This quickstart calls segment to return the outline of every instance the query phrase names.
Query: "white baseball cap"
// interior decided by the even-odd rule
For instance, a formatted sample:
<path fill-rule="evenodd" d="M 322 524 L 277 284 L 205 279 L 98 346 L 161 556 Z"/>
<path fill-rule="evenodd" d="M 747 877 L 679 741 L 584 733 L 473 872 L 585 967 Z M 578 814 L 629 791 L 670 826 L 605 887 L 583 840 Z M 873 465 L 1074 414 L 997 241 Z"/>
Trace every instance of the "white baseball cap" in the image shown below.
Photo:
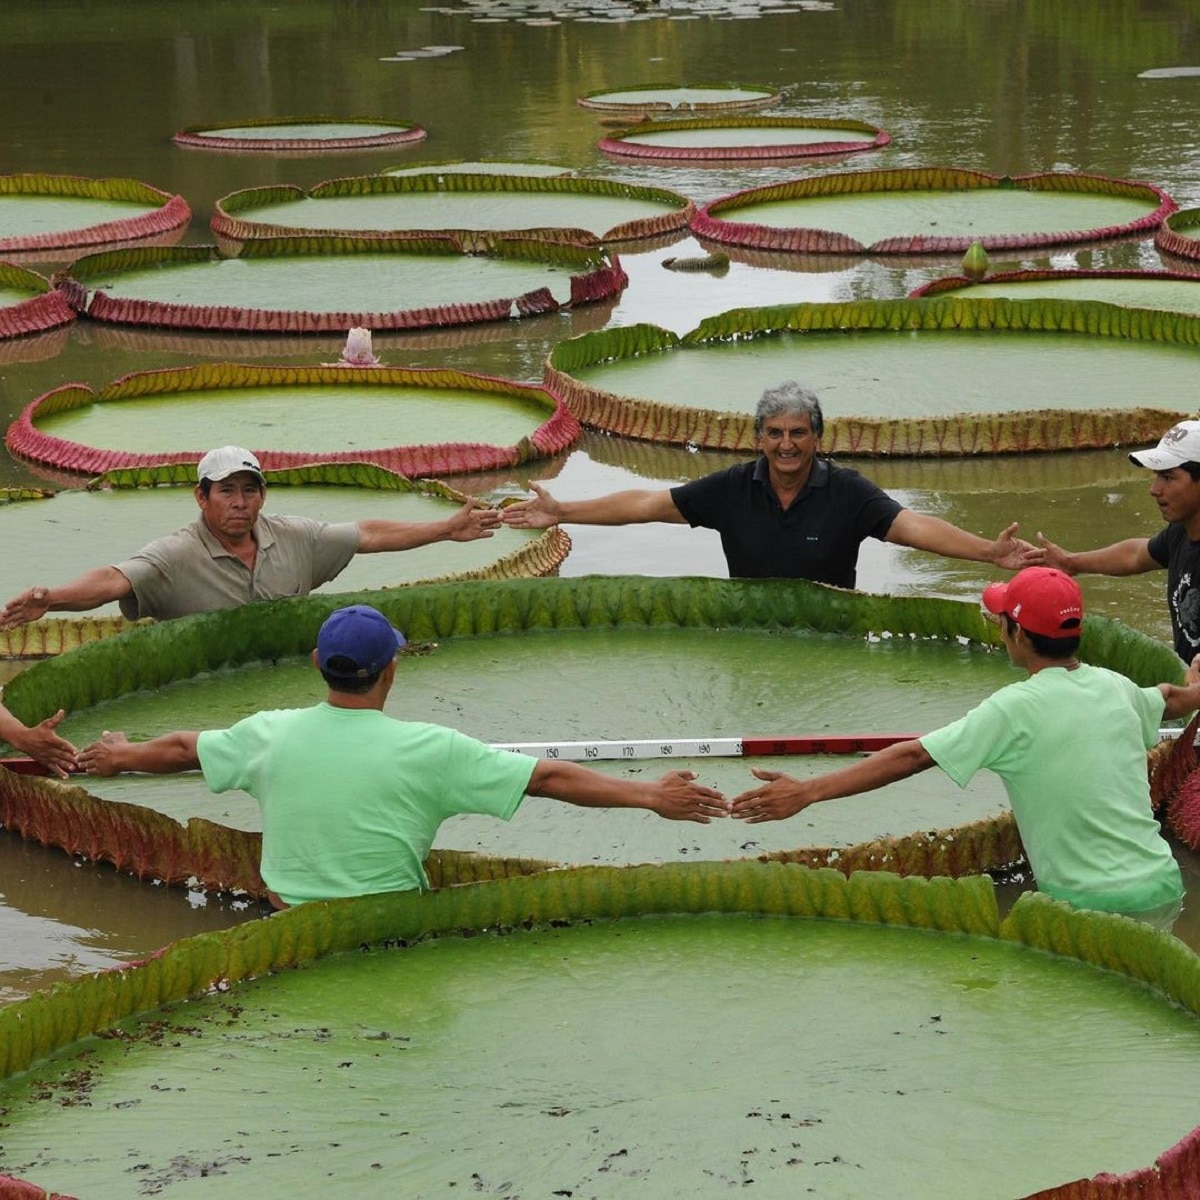
<path fill-rule="evenodd" d="M 220 481 L 240 472 L 249 472 L 257 476 L 265 484 L 265 478 L 257 458 L 246 449 L 230 445 L 211 450 L 203 456 L 198 465 L 198 479 L 202 482 L 207 479 L 212 482 Z"/>
<path fill-rule="evenodd" d="M 1164 434 L 1155 448 L 1128 454 L 1134 464 L 1158 471 L 1169 470 L 1188 462 L 1200 463 L 1200 421 L 1191 420 L 1178 423 Z"/>

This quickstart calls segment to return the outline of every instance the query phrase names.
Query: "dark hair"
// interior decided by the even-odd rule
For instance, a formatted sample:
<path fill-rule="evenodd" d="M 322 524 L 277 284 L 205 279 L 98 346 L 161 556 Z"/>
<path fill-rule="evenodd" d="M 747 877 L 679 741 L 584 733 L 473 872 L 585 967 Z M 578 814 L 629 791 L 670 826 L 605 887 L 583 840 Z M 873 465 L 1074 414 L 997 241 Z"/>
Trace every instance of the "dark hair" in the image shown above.
<path fill-rule="evenodd" d="M 353 676 L 353 672 L 358 670 L 357 664 L 350 658 L 340 655 L 333 655 L 327 662 L 326 667 L 321 669 L 322 678 L 331 690 L 354 695 L 363 695 L 370 691 L 384 672 L 379 671 L 367 676 L 359 677 Z M 331 673 L 327 668 L 332 668 L 337 674 Z"/>
<path fill-rule="evenodd" d="M 1185 470 L 1194 482 L 1200 481 L 1200 463 L 1190 461 L 1180 464 L 1179 469 Z"/>
<path fill-rule="evenodd" d="M 793 413 L 807 416 L 814 437 L 820 438 L 823 432 L 823 416 L 819 400 L 815 393 L 794 380 L 787 380 L 763 391 L 755 412 L 755 432 L 761 435 L 765 422 L 771 418 Z"/>
<path fill-rule="evenodd" d="M 1021 628 L 1035 652 L 1041 657 L 1058 660 L 1065 660 L 1074 657 L 1080 645 L 1081 638 L 1080 633 L 1054 638 Z M 1013 630 L 1019 623 L 1006 613 L 1002 613 L 1000 618 L 1005 622 L 1006 630 L 1011 635 Z"/>

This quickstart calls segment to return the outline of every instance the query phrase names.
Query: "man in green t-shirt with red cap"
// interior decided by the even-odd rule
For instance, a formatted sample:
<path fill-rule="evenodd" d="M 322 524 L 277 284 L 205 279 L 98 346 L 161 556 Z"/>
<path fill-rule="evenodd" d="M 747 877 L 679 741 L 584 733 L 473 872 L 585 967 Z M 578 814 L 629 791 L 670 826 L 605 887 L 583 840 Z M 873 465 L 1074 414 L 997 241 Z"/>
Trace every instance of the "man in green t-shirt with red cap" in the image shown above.
<path fill-rule="evenodd" d="M 957 721 L 916 739 L 898 743 L 840 770 L 804 781 L 773 771 L 754 770 L 762 785 L 734 798 L 730 815 L 753 823 L 791 817 L 813 803 L 870 791 L 937 765 L 962 787 L 983 767 L 994 771 L 1003 781 L 1039 890 L 1079 907 L 1119 912 L 1170 927 L 1183 894 L 1179 869 L 1152 813 L 1145 754 L 1156 742 L 1161 718 L 1182 716 L 1200 707 L 1200 656 L 1188 667 L 1186 687 L 1165 683 L 1143 689 L 1116 672 L 1079 662 L 1077 654 L 1084 613 L 1082 592 L 1072 577 L 1054 568 L 1031 567 L 983 592 L 983 606 L 996 620 L 1009 658 L 1029 677 L 999 690 Z"/>

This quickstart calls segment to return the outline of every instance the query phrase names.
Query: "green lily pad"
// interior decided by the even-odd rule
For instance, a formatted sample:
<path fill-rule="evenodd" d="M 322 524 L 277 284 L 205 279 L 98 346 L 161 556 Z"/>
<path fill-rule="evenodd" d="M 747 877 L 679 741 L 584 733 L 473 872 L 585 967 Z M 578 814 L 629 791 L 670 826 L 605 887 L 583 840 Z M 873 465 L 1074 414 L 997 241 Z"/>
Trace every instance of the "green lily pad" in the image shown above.
<path fill-rule="evenodd" d="M 243 122 L 239 124 L 191 127 L 177 132 L 172 139 L 176 144 L 187 148 L 247 152 L 318 151 L 390 148 L 423 140 L 427 133 L 419 125 L 364 118 L 303 117 L 298 118 Z"/>
<path fill-rule="evenodd" d="M 1012 177 L 948 168 L 903 168 L 887 170 L 833 174 L 746 190 L 711 202 L 700 210 L 692 224 L 693 233 L 704 238 L 763 249 L 834 253 L 907 254 L 961 252 L 977 241 L 988 250 L 1066 244 L 1154 231 L 1178 205 L 1154 185 L 1073 173 L 1051 173 Z"/>
<path fill-rule="evenodd" d="M 754 449 L 753 408 L 764 388 L 798 377 L 821 397 L 826 419 L 823 449 L 855 455 L 931 455 L 1090 448 L 1153 441 L 1193 404 L 1195 316 L 1139 311 L 1089 301 L 976 299 L 969 297 L 737 310 L 709 319 L 681 338 L 652 325 L 609 329 L 558 344 L 547 361 L 546 385 L 584 424 L 627 436 L 726 449 Z M 1149 409 L 1144 382 L 1151 375 L 1157 380 Z"/>
<path fill-rule="evenodd" d="M 961 276 L 938 279 L 913 290 L 912 297 L 958 294 L 978 299 L 1003 297 L 1018 299 L 1058 298 L 1095 301 L 1117 305 L 1200 314 L 1200 277 L 1177 272 L 1028 270 L 992 274 L 978 283 Z"/>
<path fill-rule="evenodd" d="M 68 248 L 132 241 L 170 234 L 180 234 L 191 218 L 191 210 L 183 199 L 132 179 L 94 179 L 72 176 L 27 173 L 0 177 L 0 253 L 23 252 L 54 252 Z"/>
<path fill-rule="evenodd" d="M 1108 1171 L 1148 1182 L 1165 1143 L 1179 1142 L 1167 1179 L 1180 1186 L 1194 1168 L 1195 1074 L 1200 1064 L 1196 957 L 1170 939 L 1122 919 L 1062 913 L 1059 906 L 1023 902 L 1000 930 L 986 881 L 849 880 L 764 864 L 701 864 L 672 873 L 588 871 L 489 884 L 428 897 L 396 896 L 305 907 L 260 923 L 175 944 L 157 961 L 126 971 L 117 1003 L 105 997 L 115 979 L 84 980 L 16 1007 L 0 1034 L 11 1076 L 4 1085 L 6 1169 L 39 1185 L 96 1197 L 151 1193 L 201 1177 L 206 1195 L 296 1196 L 319 1173 L 326 1191 L 400 1175 L 419 1193 L 461 1188 L 523 1194 L 632 1186 L 702 1194 L 754 1180 L 761 1194 L 786 1196 L 848 1180 L 851 1193 L 915 1197 L 1022 1196 Z M 996 1104 L 1009 1089 L 1015 1057 L 1027 1082 L 1018 1106 Z M 55 1053 L 21 1076 L 33 1046 Z M 1129 1121 L 1127 1105 L 1161 1114 L 1155 1122 Z M 1166 1001 L 1186 991 L 1185 1011 Z"/>
<path fill-rule="evenodd" d="M 772 88 L 733 84 L 719 85 L 657 85 L 653 84 L 621 89 L 603 89 L 591 92 L 576 99 L 579 105 L 586 108 L 611 112 L 723 111 L 767 107 L 780 99 L 780 94 Z"/>
<path fill-rule="evenodd" d="M 93 475 L 121 467 L 197 462 L 207 447 L 233 442 L 252 448 L 267 471 L 322 462 L 367 462 L 412 477 L 449 474 L 507 466 L 560 451 L 576 439 L 579 425 L 565 409 L 539 388 L 466 372 L 330 365 L 319 367 L 255 367 L 236 364 L 213 364 L 127 375 L 97 393 L 82 385 L 67 385 L 34 400 L 7 432 L 6 443 L 11 452 L 61 469 Z"/>
<path fill-rule="evenodd" d="M 845 154 L 884 147 L 891 142 L 890 135 L 874 126 L 850 120 L 779 117 L 727 117 L 722 119 L 658 120 L 644 121 L 598 141 L 598 149 L 613 156 L 668 161 L 772 160 L 825 155 Z"/>
<path fill-rule="evenodd" d="M 664 189 L 585 178 L 422 173 L 408 176 L 384 175 L 329 181 L 306 193 L 297 188 L 260 188 L 234 193 L 217 201 L 211 225 L 217 236 L 235 242 L 258 238 L 304 234 L 383 235 L 409 237 L 434 233 L 457 237 L 465 250 L 493 246 L 497 238 L 536 237 L 572 242 L 622 241 L 655 237 L 685 229 L 695 210 L 689 199 Z"/>
<path fill-rule="evenodd" d="M 251 243 L 238 258 L 224 258 L 211 247 L 129 251 L 85 257 L 72 265 L 72 277 L 91 290 L 86 309 L 91 318 L 125 324 L 259 332 L 342 332 L 357 326 L 377 331 L 469 324 L 550 313 L 615 296 L 628 281 L 616 261 L 599 252 L 544 244 L 507 244 L 503 253 L 466 255 L 445 242 L 360 242 L 295 238 Z"/>

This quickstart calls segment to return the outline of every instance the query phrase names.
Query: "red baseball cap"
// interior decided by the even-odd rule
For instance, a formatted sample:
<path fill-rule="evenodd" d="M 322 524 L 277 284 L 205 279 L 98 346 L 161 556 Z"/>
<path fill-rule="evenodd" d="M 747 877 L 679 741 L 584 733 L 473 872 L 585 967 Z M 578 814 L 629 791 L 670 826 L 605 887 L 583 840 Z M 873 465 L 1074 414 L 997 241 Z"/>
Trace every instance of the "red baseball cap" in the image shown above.
<path fill-rule="evenodd" d="M 1083 617 L 1083 598 L 1079 586 L 1071 576 L 1054 568 L 1035 566 L 1022 570 L 1006 583 L 994 583 L 984 590 L 982 600 L 986 610 L 996 614 L 1006 614 L 1024 630 L 1052 638 L 1072 637 L 1079 634 Z"/>

